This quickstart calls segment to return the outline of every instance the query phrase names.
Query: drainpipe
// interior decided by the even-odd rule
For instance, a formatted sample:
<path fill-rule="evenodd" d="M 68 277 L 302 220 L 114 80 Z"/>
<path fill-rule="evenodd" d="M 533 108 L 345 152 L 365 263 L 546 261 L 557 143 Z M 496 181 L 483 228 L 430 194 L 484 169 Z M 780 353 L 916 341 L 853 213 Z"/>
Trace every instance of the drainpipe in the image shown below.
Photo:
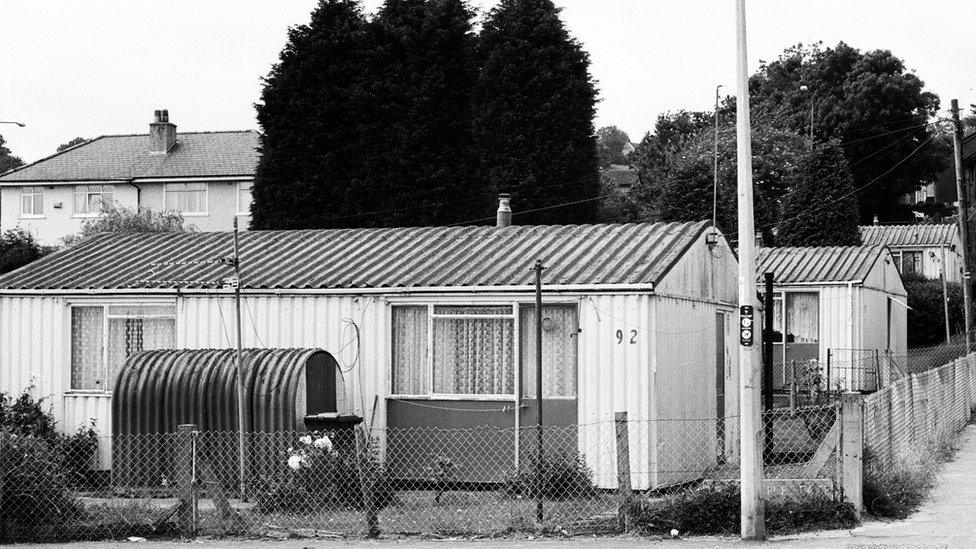
<path fill-rule="evenodd" d="M 141 206 L 141 188 L 137 185 L 133 183 L 133 179 L 130 179 L 125 182 L 136 189 L 136 211 L 138 212 Z"/>

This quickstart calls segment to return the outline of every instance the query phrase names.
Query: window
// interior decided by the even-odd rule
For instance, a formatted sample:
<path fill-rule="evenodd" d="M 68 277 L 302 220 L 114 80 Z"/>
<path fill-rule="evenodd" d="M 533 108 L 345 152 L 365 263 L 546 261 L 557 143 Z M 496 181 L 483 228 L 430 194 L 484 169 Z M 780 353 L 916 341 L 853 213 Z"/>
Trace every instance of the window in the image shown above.
<path fill-rule="evenodd" d="M 922 251 L 901 251 L 893 254 L 896 266 L 903 277 L 912 274 L 922 274 Z"/>
<path fill-rule="evenodd" d="M 791 343 L 819 343 L 819 294 L 810 292 L 798 293 L 786 293 L 786 342 Z"/>
<path fill-rule="evenodd" d="M 32 217 L 43 217 L 44 213 L 43 209 L 44 203 L 44 193 L 42 187 L 26 187 L 22 189 L 22 202 L 21 217 L 29 218 Z"/>
<path fill-rule="evenodd" d="M 523 381 L 534 396 L 535 319 L 533 308 L 513 305 L 487 306 L 471 306 L 413 305 L 393 307 L 392 325 L 392 390 L 394 394 L 419 396 L 436 395 L 515 395 L 516 375 L 520 355 L 522 360 Z M 546 305 L 543 312 L 544 380 L 544 395 L 556 397 L 576 397 L 577 326 L 576 307 L 571 305 Z M 516 333 L 516 317 L 521 325 Z"/>
<path fill-rule="evenodd" d="M 250 215 L 251 210 L 253 182 L 239 182 L 237 188 L 237 213 L 241 215 Z"/>
<path fill-rule="evenodd" d="M 111 305 L 107 306 L 76 306 L 71 308 L 71 390 L 111 391 L 120 368 L 126 358 L 139 351 L 171 348 L 175 347 L 175 308 L 170 305 Z"/>
<path fill-rule="evenodd" d="M 577 397 L 577 356 L 578 348 L 576 343 L 579 331 L 576 307 L 572 305 L 548 305 L 544 304 L 542 308 L 543 386 L 543 398 Z M 521 391 L 524 397 L 534 399 L 536 395 L 536 317 L 534 306 L 522 306 L 520 310 L 520 329 L 522 376 Z"/>
<path fill-rule="evenodd" d="M 178 211 L 184 214 L 195 214 L 200 215 L 208 213 L 207 196 L 207 183 L 171 183 L 164 186 L 165 204 L 166 209 Z"/>
<path fill-rule="evenodd" d="M 105 205 L 111 204 L 113 200 L 113 194 L 114 188 L 110 185 L 103 186 L 79 186 L 75 188 L 74 197 L 74 215 L 94 216 L 100 213 Z"/>

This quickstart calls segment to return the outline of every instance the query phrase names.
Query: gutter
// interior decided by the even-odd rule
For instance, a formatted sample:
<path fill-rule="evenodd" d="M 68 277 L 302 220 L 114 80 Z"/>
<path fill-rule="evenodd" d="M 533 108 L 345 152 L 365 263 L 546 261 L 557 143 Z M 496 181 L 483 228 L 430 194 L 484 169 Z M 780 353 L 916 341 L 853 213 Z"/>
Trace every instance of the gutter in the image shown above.
<path fill-rule="evenodd" d="M 262 296 L 357 295 L 368 295 L 471 294 L 530 293 L 534 291 L 534 286 L 525 286 L 457 287 L 407 287 L 385 288 L 343 288 L 321 289 L 242 288 L 240 292 L 244 295 Z M 231 296 L 235 293 L 232 289 L 193 288 L 109 288 L 65 289 L 0 289 L 0 295 L 38 295 L 42 296 L 69 295 L 172 295 Z M 595 293 L 624 293 L 641 294 L 654 293 L 654 284 L 614 284 L 570 285 L 544 285 L 546 293 L 570 293 L 574 294 Z"/>

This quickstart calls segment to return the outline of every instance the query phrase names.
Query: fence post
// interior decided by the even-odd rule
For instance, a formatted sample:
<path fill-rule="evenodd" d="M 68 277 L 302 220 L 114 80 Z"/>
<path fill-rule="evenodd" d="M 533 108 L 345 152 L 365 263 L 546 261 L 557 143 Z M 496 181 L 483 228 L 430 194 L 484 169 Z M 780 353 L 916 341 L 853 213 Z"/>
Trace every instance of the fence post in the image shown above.
<path fill-rule="evenodd" d="M 375 493 L 375 484 L 378 478 L 371 461 L 369 434 L 364 428 L 360 433 L 359 429 L 354 435 L 354 450 L 356 454 L 355 458 L 358 465 L 363 502 L 364 520 L 364 535 L 371 539 L 379 537 L 380 532 Z M 360 435 L 366 440 L 360 443 Z"/>
<path fill-rule="evenodd" d="M 195 462 L 194 433 L 197 428 L 197 424 L 182 424 L 177 427 L 176 453 L 176 462 L 174 466 L 180 503 L 177 515 L 179 529 L 182 536 L 187 538 L 194 536 L 196 529 L 197 501 L 195 487 Z"/>
<path fill-rule="evenodd" d="M 788 367 L 790 380 L 789 385 L 789 402 L 791 413 L 795 413 L 796 409 L 796 367 L 795 360 L 789 362 Z"/>
<path fill-rule="evenodd" d="M 846 393 L 841 396 L 842 430 L 844 434 L 841 438 L 842 470 L 842 483 L 841 488 L 842 500 L 850 502 L 854 505 L 856 514 L 859 519 L 863 506 L 863 405 L 863 398 L 860 394 Z"/>
<path fill-rule="evenodd" d="M 629 451 L 629 437 L 627 419 L 628 415 L 626 411 L 615 413 L 615 426 L 617 465 L 617 485 L 620 502 L 618 510 L 618 524 L 622 532 L 627 532 L 627 515 L 632 498 L 632 487 Z"/>

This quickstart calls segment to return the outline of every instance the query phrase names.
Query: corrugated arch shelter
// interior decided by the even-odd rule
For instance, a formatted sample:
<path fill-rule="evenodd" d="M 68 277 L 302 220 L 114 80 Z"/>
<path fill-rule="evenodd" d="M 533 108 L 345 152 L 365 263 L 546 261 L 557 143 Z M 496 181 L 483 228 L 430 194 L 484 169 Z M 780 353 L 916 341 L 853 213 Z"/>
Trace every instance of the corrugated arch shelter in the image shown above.
<path fill-rule="evenodd" d="M 113 468 L 117 480 L 135 484 L 152 484 L 167 476 L 172 460 L 171 438 L 150 435 L 176 432 L 177 425 L 191 423 L 205 432 L 237 433 L 239 428 L 237 409 L 238 398 L 236 353 L 233 349 L 144 350 L 126 358 L 115 381 L 112 403 L 113 432 L 116 436 L 113 448 Z M 305 431 L 307 418 L 336 417 L 345 407 L 344 383 L 336 361 L 329 353 L 320 349 L 247 349 L 242 351 L 245 393 L 249 398 L 245 406 L 245 433 L 273 433 L 285 431 Z M 212 462 L 222 464 L 219 470 L 232 479 L 237 461 L 235 437 L 223 435 L 217 439 L 221 444 L 210 444 Z M 259 469 L 267 453 L 260 450 L 263 438 L 252 436 L 246 439 L 252 466 Z"/>
<path fill-rule="evenodd" d="M 237 409 L 238 399 L 236 353 L 233 349 L 144 350 L 127 358 L 116 379 L 112 402 L 113 434 L 122 435 L 175 432 L 178 425 L 194 423 L 203 431 L 235 432 L 239 429 Z M 246 349 L 242 351 L 245 380 L 245 392 L 250 398 L 245 407 L 246 432 L 303 431 L 307 417 L 338 413 L 345 404 L 345 389 L 337 363 L 330 353 L 320 349 Z"/>
<path fill-rule="evenodd" d="M 583 456 L 601 488 L 616 486 L 615 412 L 628 412 L 633 487 L 642 489 L 698 479 L 719 461 L 737 456 L 736 421 L 738 376 L 736 341 L 731 332 L 737 301 L 736 257 L 720 231 L 703 222 L 582 225 L 427 227 L 242 232 L 240 236 L 242 335 L 245 348 L 319 348 L 331 353 L 342 369 L 349 405 L 377 438 L 389 472 L 401 479 L 429 479 L 429 467 L 437 455 L 449 455 L 467 482 L 500 482 L 516 468 L 531 464 L 534 451 L 529 429 L 536 424 L 534 262 L 543 262 L 543 412 L 552 451 Z M 233 254 L 233 234 L 226 232 L 97 235 L 0 277 L 0 391 L 18 392 L 29 386 L 49 397 L 60 428 L 70 433 L 95 418 L 98 431 L 107 437 L 124 407 L 113 404 L 115 379 L 126 357 L 148 350 L 230 348 L 234 339 L 234 291 L 218 283 L 233 273 L 224 259 Z M 111 467 L 111 455 L 102 455 L 101 468 Z"/>

